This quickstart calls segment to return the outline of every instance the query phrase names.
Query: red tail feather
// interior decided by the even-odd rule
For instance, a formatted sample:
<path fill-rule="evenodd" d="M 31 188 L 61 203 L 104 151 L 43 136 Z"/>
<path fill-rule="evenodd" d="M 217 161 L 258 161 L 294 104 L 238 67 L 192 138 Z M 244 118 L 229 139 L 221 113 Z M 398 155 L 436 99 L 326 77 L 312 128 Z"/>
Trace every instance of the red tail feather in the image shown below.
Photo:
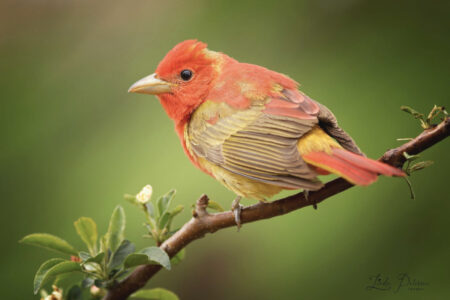
<path fill-rule="evenodd" d="M 334 148 L 332 154 L 329 154 L 325 152 L 312 152 L 302 156 L 306 162 L 321 169 L 323 169 L 341 176 L 352 183 L 358 185 L 368 185 L 374 182 L 379 174 L 390 176 L 405 176 L 405 174 L 400 170 L 381 162 L 364 157 L 340 148 Z"/>

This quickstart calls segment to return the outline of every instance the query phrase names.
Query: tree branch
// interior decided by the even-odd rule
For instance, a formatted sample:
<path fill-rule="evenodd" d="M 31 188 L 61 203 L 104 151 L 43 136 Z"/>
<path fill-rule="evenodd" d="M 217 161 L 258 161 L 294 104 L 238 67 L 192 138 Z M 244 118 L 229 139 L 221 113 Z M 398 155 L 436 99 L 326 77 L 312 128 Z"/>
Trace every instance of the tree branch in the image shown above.
<path fill-rule="evenodd" d="M 171 258 L 187 245 L 193 241 L 202 237 L 207 233 L 213 233 L 221 229 L 229 227 L 236 226 L 233 213 L 230 211 L 213 214 L 209 214 L 206 209 L 209 200 L 206 195 L 202 195 L 197 201 L 195 210 L 193 212 L 193 218 L 188 222 L 178 231 L 161 245 Z M 260 203 L 247 207 L 242 210 L 241 219 L 242 223 L 247 223 L 282 215 L 290 212 L 322 201 L 351 187 L 353 185 L 342 178 L 339 178 L 328 182 L 321 190 L 310 192 L 307 199 L 303 192 L 276 201 L 265 203 Z M 424 131 L 418 136 L 410 141 L 396 148 L 387 151 L 380 159 L 380 160 L 397 167 L 402 167 L 406 159 L 402 153 L 406 152 L 411 155 L 419 153 L 439 142 L 449 136 L 450 132 L 450 118 L 447 117 L 444 121 L 432 128 Z M 121 300 L 125 299 L 134 292 L 145 286 L 148 280 L 160 270 L 162 266 L 156 265 L 145 265 L 136 268 L 129 276 L 110 290 L 103 300 Z"/>

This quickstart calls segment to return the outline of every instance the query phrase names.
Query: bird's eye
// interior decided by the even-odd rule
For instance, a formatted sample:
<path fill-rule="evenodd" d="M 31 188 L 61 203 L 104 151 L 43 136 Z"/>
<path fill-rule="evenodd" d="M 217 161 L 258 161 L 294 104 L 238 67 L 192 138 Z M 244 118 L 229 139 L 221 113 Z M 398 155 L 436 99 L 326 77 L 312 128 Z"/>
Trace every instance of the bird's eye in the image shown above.
<path fill-rule="evenodd" d="M 193 74 L 194 73 L 190 70 L 186 69 L 181 71 L 180 76 L 184 81 L 187 81 L 191 79 Z"/>

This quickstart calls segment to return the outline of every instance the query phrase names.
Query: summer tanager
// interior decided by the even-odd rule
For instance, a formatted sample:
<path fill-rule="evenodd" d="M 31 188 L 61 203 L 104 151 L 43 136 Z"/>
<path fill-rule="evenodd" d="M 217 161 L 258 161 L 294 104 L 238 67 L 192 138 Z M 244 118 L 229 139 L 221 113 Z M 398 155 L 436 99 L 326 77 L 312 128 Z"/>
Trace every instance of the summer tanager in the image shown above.
<path fill-rule="evenodd" d="M 323 185 L 318 179 L 318 175 L 334 173 L 357 185 L 368 185 L 375 181 L 379 174 L 391 176 L 405 176 L 402 171 L 383 163 L 365 157 L 350 136 L 338 126 L 336 119 L 329 109 L 298 90 L 298 83 L 284 75 L 256 65 L 241 63 L 222 53 L 209 50 L 206 44 L 195 40 L 187 40 L 176 45 L 159 64 L 155 73 L 136 82 L 130 87 L 129 92 L 157 95 L 168 116 L 175 122 L 175 128 L 185 152 L 193 164 L 217 180 L 237 195 L 232 207 L 235 213 L 236 223 L 240 227 L 240 198 L 244 197 L 263 201 L 284 189 L 312 191 L 320 189 Z"/>

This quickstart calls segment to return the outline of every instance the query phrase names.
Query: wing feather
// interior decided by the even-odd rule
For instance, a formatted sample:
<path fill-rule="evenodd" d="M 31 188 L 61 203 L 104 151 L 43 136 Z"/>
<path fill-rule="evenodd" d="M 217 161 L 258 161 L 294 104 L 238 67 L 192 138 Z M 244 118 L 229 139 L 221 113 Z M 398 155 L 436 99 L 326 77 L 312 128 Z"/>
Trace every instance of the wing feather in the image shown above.
<path fill-rule="evenodd" d="M 282 94 L 278 99 L 269 98 L 252 102 L 249 108 L 243 109 L 233 108 L 222 102 L 207 101 L 195 111 L 189 123 L 187 135 L 189 139 L 190 147 L 193 154 L 236 174 L 261 182 L 292 189 L 304 188 L 314 190 L 319 189 L 322 185 L 316 178 L 317 174 L 302 158 L 297 149 L 298 139 L 318 124 L 318 118 L 311 113 L 317 107 L 307 98 L 295 99 L 291 101 L 286 95 L 299 95 L 294 92 Z M 206 120 L 217 117 L 217 121 L 212 124 Z M 295 112 L 288 113 L 284 110 L 290 110 Z M 307 108 L 302 111 L 302 104 Z"/>

